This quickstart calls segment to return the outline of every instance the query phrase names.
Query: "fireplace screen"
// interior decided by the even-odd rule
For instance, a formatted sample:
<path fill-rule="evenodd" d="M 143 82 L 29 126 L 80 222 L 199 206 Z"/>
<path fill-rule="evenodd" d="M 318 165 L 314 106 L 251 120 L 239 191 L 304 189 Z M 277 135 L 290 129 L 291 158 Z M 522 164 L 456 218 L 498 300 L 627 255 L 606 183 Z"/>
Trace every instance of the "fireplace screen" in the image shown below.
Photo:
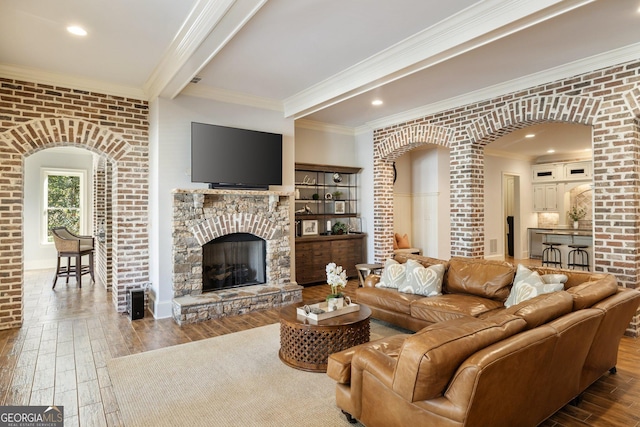
<path fill-rule="evenodd" d="M 246 233 L 234 233 L 214 239 L 203 246 L 203 292 L 266 283 L 266 241 L 252 234 Z"/>

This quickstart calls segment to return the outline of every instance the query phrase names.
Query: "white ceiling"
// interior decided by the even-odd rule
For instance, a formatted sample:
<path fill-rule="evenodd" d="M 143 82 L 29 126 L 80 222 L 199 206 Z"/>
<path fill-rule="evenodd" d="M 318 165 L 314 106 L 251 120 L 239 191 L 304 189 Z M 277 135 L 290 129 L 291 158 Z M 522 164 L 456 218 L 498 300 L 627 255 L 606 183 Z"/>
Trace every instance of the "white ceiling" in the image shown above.
<path fill-rule="evenodd" d="M 170 98 L 184 94 L 277 110 L 310 125 L 328 124 L 337 130 L 349 132 L 392 124 L 455 106 L 626 61 L 640 58 L 640 0 L 287 0 L 37 0 L 19 1 L 1 0 L 0 5 L 0 76 L 29 80 L 146 99 L 162 96 Z M 83 38 L 69 35 L 64 28 L 72 23 L 85 27 L 89 34 Z M 384 105 L 375 108 L 369 103 L 374 98 L 383 99 Z M 507 141 L 511 151 L 522 145 Z M 189 82 L 196 76 L 201 79 L 197 85 Z M 512 140 L 523 139 L 513 132 Z M 523 155 L 540 156 L 542 151 Z"/>

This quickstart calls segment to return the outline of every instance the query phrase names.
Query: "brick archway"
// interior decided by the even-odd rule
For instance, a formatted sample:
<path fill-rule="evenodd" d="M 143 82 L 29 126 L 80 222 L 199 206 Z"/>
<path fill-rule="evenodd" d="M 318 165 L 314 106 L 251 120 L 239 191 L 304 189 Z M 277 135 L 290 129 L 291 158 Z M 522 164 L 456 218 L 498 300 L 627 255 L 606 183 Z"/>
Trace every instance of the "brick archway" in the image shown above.
<path fill-rule="evenodd" d="M 132 249 L 126 244 L 134 238 L 148 246 L 148 237 L 145 226 L 142 232 L 130 231 L 128 223 L 146 223 L 146 201 L 148 194 L 146 183 L 147 155 L 126 140 L 124 136 L 112 131 L 108 128 L 85 120 L 67 117 L 51 117 L 20 123 L 0 133 L 0 156 L 4 168 L 0 182 L 0 221 L 3 225 L 3 232 L 0 236 L 0 257 L 3 261 L 3 285 L 10 290 L 0 295 L 0 306 L 10 308 L 1 310 L 0 329 L 19 327 L 22 323 L 23 301 L 23 223 L 24 190 L 23 173 L 25 158 L 34 153 L 47 148 L 67 146 L 87 149 L 105 158 L 112 165 L 113 177 L 111 208 L 113 219 L 111 242 L 113 246 L 112 270 L 112 297 L 116 311 L 126 310 L 126 290 L 145 286 L 148 280 L 148 255 L 141 261 L 136 261 L 140 268 L 138 272 L 131 274 Z M 144 204 L 133 202 L 140 197 L 144 200 Z M 140 258 L 138 248 L 135 257 Z"/>
<path fill-rule="evenodd" d="M 399 157 L 417 147 L 428 144 L 437 145 L 448 148 L 452 137 L 452 130 L 446 127 L 426 124 L 420 124 L 403 128 L 387 136 L 378 143 L 374 143 L 374 156 L 373 160 L 374 174 L 374 245 L 375 257 L 378 261 L 386 259 L 393 254 L 393 162 Z"/>

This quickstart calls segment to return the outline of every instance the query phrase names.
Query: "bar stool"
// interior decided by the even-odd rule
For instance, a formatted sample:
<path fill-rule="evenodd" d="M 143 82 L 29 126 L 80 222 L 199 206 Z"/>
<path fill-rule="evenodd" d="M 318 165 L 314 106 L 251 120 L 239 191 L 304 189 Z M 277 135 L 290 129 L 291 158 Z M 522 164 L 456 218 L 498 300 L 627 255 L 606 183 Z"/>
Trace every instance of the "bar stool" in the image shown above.
<path fill-rule="evenodd" d="M 589 254 L 585 249 L 589 247 L 586 245 L 573 244 L 568 247 L 573 249 L 568 253 L 568 268 L 573 269 L 580 268 L 589 271 L 590 266 L 589 261 Z"/>
<path fill-rule="evenodd" d="M 561 244 L 548 242 L 542 242 L 547 247 L 543 250 L 542 257 L 542 266 L 550 266 L 562 268 L 562 256 L 560 250 L 557 246 L 561 246 Z"/>

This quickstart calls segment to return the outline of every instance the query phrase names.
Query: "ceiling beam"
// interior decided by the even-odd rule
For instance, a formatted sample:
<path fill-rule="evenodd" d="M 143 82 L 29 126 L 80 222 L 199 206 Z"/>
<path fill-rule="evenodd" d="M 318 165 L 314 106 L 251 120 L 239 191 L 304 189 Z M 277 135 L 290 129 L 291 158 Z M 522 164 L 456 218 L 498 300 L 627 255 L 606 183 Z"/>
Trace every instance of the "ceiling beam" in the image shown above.
<path fill-rule="evenodd" d="M 476 4 L 440 23 L 424 30 L 381 52 L 347 69 L 284 100 L 284 111 L 286 117 L 300 118 L 381 86 L 412 74 L 516 32 L 589 3 L 595 0 L 488 0 Z"/>
<path fill-rule="evenodd" d="M 197 74 L 237 33 L 255 14 L 268 0 L 198 0 L 194 7 L 165 54 L 145 84 L 144 89 L 150 99 L 160 96 L 171 99 L 178 95 L 191 81 Z"/>

